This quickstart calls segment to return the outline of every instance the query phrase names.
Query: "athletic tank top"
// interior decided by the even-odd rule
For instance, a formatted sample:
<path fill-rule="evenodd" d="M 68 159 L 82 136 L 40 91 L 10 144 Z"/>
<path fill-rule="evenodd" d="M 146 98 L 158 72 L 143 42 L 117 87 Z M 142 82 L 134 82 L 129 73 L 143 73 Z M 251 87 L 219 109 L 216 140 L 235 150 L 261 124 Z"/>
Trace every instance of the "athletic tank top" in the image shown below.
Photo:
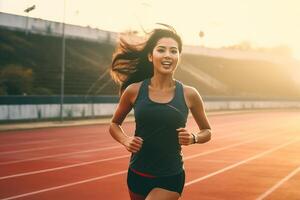
<path fill-rule="evenodd" d="M 143 137 L 143 145 L 139 152 L 131 154 L 130 168 L 142 173 L 148 174 L 154 176 L 166 176 L 178 174 L 183 171 L 183 163 L 181 149 L 181 145 L 179 144 L 177 128 L 185 127 L 189 110 L 185 102 L 182 83 L 176 81 L 175 94 L 173 98 L 167 103 L 160 103 L 152 101 L 149 97 L 149 87 L 150 79 L 146 79 L 142 83 L 139 90 L 137 98 L 134 104 L 134 112 L 136 125 L 135 136 Z"/>

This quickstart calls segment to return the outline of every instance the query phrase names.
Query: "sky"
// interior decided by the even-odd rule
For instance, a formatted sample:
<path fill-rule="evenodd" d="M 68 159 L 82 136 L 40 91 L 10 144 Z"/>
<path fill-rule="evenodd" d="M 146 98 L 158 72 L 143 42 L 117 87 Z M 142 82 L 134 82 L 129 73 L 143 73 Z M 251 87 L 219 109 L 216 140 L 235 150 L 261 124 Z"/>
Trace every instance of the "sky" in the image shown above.
<path fill-rule="evenodd" d="M 182 37 L 184 44 L 195 45 L 203 45 L 208 47 L 215 48 L 232 45 L 247 41 L 251 43 L 253 47 L 271 47 L 283 45 L 289 46 L 293 51 L 293 56 L 300 61 L 300 0 L 183 0 L 83 0 L 0 0 L 0 11 L 3 12 L 27 16 L 24 9 L 36 4 L 36 8 L 28 14 L 31 17 L 39 18 L 56 21 L 61 21 L 64 19 L 66 23 L 79 25 L 119 32 L 122 31 L 140 29 L 142 27 L 147 30 L 154 27 L 154 24 L 158 22 L 172 25 Z M 200 30 L 204 32 L 204 37 L 200 39 L 199 34 Z M 65 9 L 65 19 L 64 16 L 64 7 Z"/>

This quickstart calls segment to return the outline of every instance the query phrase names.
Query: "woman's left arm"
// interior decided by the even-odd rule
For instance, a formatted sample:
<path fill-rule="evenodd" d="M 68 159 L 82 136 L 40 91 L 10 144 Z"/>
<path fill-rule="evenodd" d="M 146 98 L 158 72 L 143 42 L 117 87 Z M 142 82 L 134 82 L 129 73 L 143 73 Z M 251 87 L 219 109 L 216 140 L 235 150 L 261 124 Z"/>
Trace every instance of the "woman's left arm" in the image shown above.
<path fill-rule="evenodd" d="M 185 96 L 186 102 L 197 124 L 199 128 L 199 132 L 195 133 L 192 133 L 188 132 L 186 128 L 180 128 L 176 130 L 179 132 L 179 140 L 182 145 L 187 145 L 197 143 L 204 143 L 208 142 L 211 138 L 211 133 L 212 133 L 210 125 L 206 115 L 203 101 L 200 95 L 196 89 L 191 87 L 185 87 Z"/>

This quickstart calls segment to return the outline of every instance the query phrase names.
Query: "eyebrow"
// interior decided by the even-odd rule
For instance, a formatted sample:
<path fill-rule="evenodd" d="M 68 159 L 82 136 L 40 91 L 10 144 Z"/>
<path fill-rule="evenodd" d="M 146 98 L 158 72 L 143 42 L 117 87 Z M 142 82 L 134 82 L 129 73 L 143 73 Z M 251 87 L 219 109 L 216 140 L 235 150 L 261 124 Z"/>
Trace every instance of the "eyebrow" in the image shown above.
<path fill-rule="evenodd" d="M 177 49 L 179 48 L 175 46 L 171 46 L 170 49 Z M 157 46 L 157 48 L 166 48 L 166 46 Z"/>

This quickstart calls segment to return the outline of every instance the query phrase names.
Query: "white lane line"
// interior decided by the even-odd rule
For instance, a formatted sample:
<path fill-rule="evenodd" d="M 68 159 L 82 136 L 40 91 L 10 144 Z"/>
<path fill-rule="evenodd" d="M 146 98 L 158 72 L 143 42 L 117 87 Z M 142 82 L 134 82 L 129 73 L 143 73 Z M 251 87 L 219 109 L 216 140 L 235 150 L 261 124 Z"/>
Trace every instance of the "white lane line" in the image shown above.
<path fill-rule="evenodd" d="M 24 176 L 36 174 L 40 173 L 44 173 L 48 172 L 53 171 L 64 169 L 81 166 L 98 163 L 99 162 L 103 162 L 102 159 L 101 160 L 97 160 L 86 162 L 79 163 L 71 165 L 67 165 L 59 167 L 46 169 L 42 170 L 28 172 L 16 174 L 5 176 L 0 177 L 0 180 L 19 177 Z M 262 137 L 254 138 L 254 139 L 243 142 L 238 143 L 231 145 L 225 147 L 219 148 L 205 152 L 193 155 L 194 156 L 185 157 L 184 160 L 192 159 L 193 158 L 202 156 L 216 152 L 228 149 L 234 147 L 238 146 L 258 140 L 259 140 L 268 136 L 264 136 Z M 123 156 L 113 157 L 106 160 L 106 161 L 119 159 L 131 156 L 129 155 L 121 155 Z"/>
<path fill-rule="evenodd" d="M 205 162 L 216 163 L 231 163 L 231 161 L 226 160 L 222 160 L 208 159 L 204 159 L 206 160 L 201 160 L 201 162 Z M 1 181 L 1 177 L 0 179 Z"/>
<path fill-rule="evenodd" d="M 221 135 L 216 135 L 216 138 L 213 134 L 213 139 L 223 139 L 228 137 L 237 136 L 245 136 L 244 133 L 249 133 L 250 131 L 254 132 L 261 131 L 269 131 L 273 130 L 273 124 L 275 120 L 274 120 L 272 124 L 271 128 L 267 128 L 261 129 L 258 125 L 257 123 L 252 125 L 253 126 L 249 126 L 243 127 L 242 131 L 241 129 L 237 130 L 234 129 L 229 131 L 233 132 L 225 135 L 219 136 Z M 290 122 L 290 123 L 285 125 L 286 126 L 278 127 L 281 128 L 283 131 L 285 127 L 290 127 L 289 125 L 294 123 Z M 250 121 L 254 121 L 252 120 L 247 120 L 247 122 Z M 236 124 L 242 124 L 240 123 L 233 123 Z M 219 132 L 221 132 L 221 130 L 216 131 Z M 266 123 L 263 124 L 266 125 Z M 275 129 L 278 130 L 280 129 Z M 271 126 L 271 123 L 270 124 Z M 251 127 L 251 130 L 250 129 Z"/>
<path fill-rule="evenodd" d="M 54 141 L 60 141 L 57 139 L 53 139 L 45 141 L 43 140 L 38 141 L 26 142 L 19 143 L 9 144 L 1 144 L 1 147 L 14 146 L 24 145 L 35 144 L 46 143 Z"/>
<path fill-rule="evenodd" d="M 40 190 L 39 190 L 32 192 L 26 193 L 19 195 L 9 197 L 1 199 L 0 200 L 9 200 L 16 199 L 20 198 L 37 194 L 45 192 L 59 189 L 63 188 L 77 185 L 90 182 L 99 180 L 110 177 L 118 175 L 124 174 L 128 171 L 126 170 L 122 171 L 121 171 L 114 173 L 108 174 L 106 175 L 93 178 L 71 183 L 58 186 L 53 187 Z"/>
<path fill-rule="evenodd" d="M 106 178 L 119 175 L 124 174 L 128 171 L 126 170 L 122 170 L 124 171 L 121 171 L 93 178 L 71 183 L 58 186 L 44 189 L 18 195 L 5 198 L 0 200 L 10 200 L 19 198 L 33 195 L 45 192 L 59 189 L 72 186 L 89 182 L 95 181 Z M 203 180 L 226 171 L 233 168 L 245 163 L 263 156 L 286 146 L 292 143 L 296 143 L 299 139 L 296 140 L 291 140 L 291 141 L 273 148 L 263 152 L 255 156 L 253 156 L 249 158 L 237 163 L 224 168 L 208 175 L 195 180 L 189 182 L 184 185 L 188 186 L 192 184 Z"/>
<path fill-rule="evenodd" d="M 292 177 L 298 173 L 299 171 L 300 173 L 300 167 L 298 167 L 298 168 L 294 170 L 289 174 L 285 177 L 272 187 L 264 193 L 257 198 L 256 200 L 262 200 L 272 193 L 273 192 L 278 188 Z"/>
<path fill-rule="evenodd" d="M 0 144 L 1 147 L 13 146 L 26 145 L 33 144 L 48 143 L 60 141 L 63 139 L 65 140 L 63 141 L 69 141 L 81 139 L 97 138 L 101 138 L 101 136 L 99 133 L 96 135 L 89 135 L 75 136 L 69 137 L 63 138 L 65 137 L 58 139 L 50 139 L 52 138 L 47 139 L 47 138 L 35 141 L 25 142 L 13 143 L 5 144 Z M 20 139 L 25 139 L 23 138 L 17 138 Z M 111 138 L 106 138 L 106 140 L 109 139 Z M 86 133 L 84 134 L 88 134 L 90 133 Z M 11 142 L 12 141 L 7 141 L 9 142 Z M 27 139 L 29 138 L 24 138 Z M 42 132 L 41 134 L 43 134 Z M 12 140 L 11 138 L 10 140 Z"/>
<path fill-rule="evenodd" d="M 99 162 L 103 162 L 102 159 L 100 160 L 96 160 L 87 162 L 79 163 L 71 165 L 67 165 L 59 167 L 46 169 L 42 170 L 28 172 L 16 174 L 0 177 L 0 180 L 19 177 L 24 176 L 36 174 L 40 173 L 44 173 L 48 172 L 53 171 L 64 169 L 81 166 L 98 163 Z M 271 136 L 260 136 L 262 137 L 258 137 L 251 139 L 253 140 L 249 140 L 231 145 L 230 145 L 223 147 L 200 153 L 185 157 L 184 156 L 184 160 L 187 160 L 202 156 L 206 155 L 220 151 L 232 148 L 238 146 L 256 141 Z M 119 159 L 127 157 L 129 157 L 129 155 L 123 155 L 121 156 L 109 158 L 109 160 L 106 160 L 106 161 Z M 273 134 L 272 137 L 273 137 L 277 134 Z"/>
<path fill-rule="evenodd" d="M 116 146 L 107 147 L 92 149 L 84 151 L 79 151 L 68 153 L 57 154 L 48 156 L 44 156 L 31 158 L 27 159 L 12 161 L 2 162 L 1 161 L 0 166 L 3 165 L 19 163 L 23 162 L 39 160 L 49 158 L 54 158 L 58 157 L 67 156 L 78 154 L 86 153 L 97 152 L 107 150 L 119 148 L 123 148 L 124 147 L 120 145 L 116 145 Z"/>
<path fill-rule="evenodd" d="M 265 138 L 270 137 L 270 134 L 269 136 L 265 136 L 257 137 L 251 140 L 246 141 L 234 144 L 223 147 L 217 148 L 209 151 L 203 152 L 189 156 L 185 157 L 184 160 L 187 160 L 195 158 L 201 156 L 216 152 L 232 148 L 238 146 L 249 143 L 251 143 L 258 140 Z M 274 136 L 279 134 L 279 133 L 277 134 L 273 134 L 272 137 L 274 137 Z M 280 134 L 282 134 L 281 132 Z"/>
<path fill-rule="evenodd" d="M 189 186 L 191 185 L 199 182 L 214 176 L 222 173 L 239 166 L 248 162 L 259 158 L 273 152 L 282 148 L 298 141 L 300 139 L 292 139 L 292 140 L 288 142 L 278 146 L 270 149 L 261 153 L 256 155 L 249 158 L 236 163 L 228 166 L 222 169 L 216 171 L 207 175 L 193 180 L 186 183 L 185 186 Z"/>
<path fill-rule="evenodd" d="M 98 141 L 94 142 L 89 142 L 73 144 L 65 145 L 59 145 L 48 147 L 42 147 L 26 149 L 20 150 L 10 151 L 0 152 L 0 155 L 4 155 L 17 153 L 21 153 L 35 151 L 51 149 L 57 148 L 68 147 L 84 145 L 95 144 L 99 143 L 102 144 L 101 141 Z M 227 134 L 223 136 L 217 137 L 219 136 L 213 138 L 215 139 L 222 139 L 234 136 L 235 135 L 237 135 L 237 132 L 235 132 L 231 134 Z M 113 145 L 111 144 L 105 144 L 108 145 Z M 117 142 L 112 143 L 114 144 Z"/>
<path fill-rule="evenodd" d="M 58 145 L 47 147 L 41 147 L 25 149 L 21 150 L 9 151 L 0 152 L 0 155 L 4 155 L 17 153 L 21 153 L 35 151 L 51 149 L 57 148 L 68 147 L 84 145 L 95 144 L 99 143 L 100 145 L 102 141 L 97 141 L 95 142 L 90 142 L 80 143 L 65 145 Z M 225 136 L 214 137 L 214 139 L 222 139 L 234 136 L 235 135 L 240 134 L 240 132 L 235 132 L 237 131 L 233 132 L 234 133 L 223 135 Z M 107 144 L 105 145 L 111 145 L 117 143 L 115 142 L 110 144 L 105 143 Z"/>
<path fill-rule="evenodd" d="M 30 161 L 45 159 L 50 158 L 65 156 L 73 155 L 76 154 L 87 153 L 109 149 L 119 148 L 124 147 L 121 145 L 116 145 L 118 146 L 107 147 L 94 149 L 83 151 L 79 151 L 70 153 L 58 154 L 47 156 L 43 156 L 31 158 L 19 160 L 3 162 L 0 162 L 0 166 L 3 165 L 13 164 L 18 163 Z M 228 135 L 221 137 L 215 137 L 215 139 L 225 139 L 223 138 L 231 137 L 237 134 L 228 134 Z M 242 136 L 246 136 L 244 135 L 239 135 Z"/>
<path fill-rule="evenodd" d="M 19 177 L 24 176 L 37 174 L 42 173 L 50 172 L 64 169 L 76 167 L 93 164 L 102 162 L 114 160 L 130 157 L 130 155 L 121 155 L 123 156 L 118 156 L 110 158 L 103 159 L 86 162 L 78 163 L 77 164 L 67 165 L 59 167 L 46 169 L 42 170 L 34 171 L 30 172 L 22 173 L 11 175 L 0 177 L 0 180 L 2 180 L 6 179 Z"/>
<path fill-rule="evenodd" d="M 95 142 L 90 142 L 80 143 L 65 145 L 59 145 L 47 147 L 42 147 L 26 149 L 21 150 L 9 151 L 1 152 L 0 155 L 4 155 L 17 153 L 21 153 L 35 151 L 51 149 L 55 148 L 68 147 L 84 145 L 95 144 L 99 143 L 101 141 L 97 141 Z"/>
<path fill-rule="evenodd" d="M 46 143 L 56 141 L 61 141 L 57 139 L 48 139 L 50 140 L 43 139 L 43 140 L 27 142 L 23 142 L 10 144 L 1 144 L 1 147 L 8 146 L 15 146 L 24 145 L 33 144 Z M 82 135 L 83 137 L 79 136 L 81 135 L 75 136 L 73 136 L 69 138 L 66 139 L 70 140 L 75 139 L 80 137 L 85 139 L 91 137 L 102 137 L 98 133 L 96 134 L 93 132 L 89 133 L 86 134 L 94 134 L 96 135 L 92 135 L 85 136 L 87 135 Z M 224 127 L 228 127 L 230 125 L 241 124 L 238 122 L 225 122 L 221 124 L 220 123 L 216 124 L 216 126 L 214 127 L 220 128 Z M 256 121 L 258 119 L 247 119 L 249 120 L 244 120 L 243 123 L 247 124 L 252 121 Z M 233 132 L 235 132 L 234 130 Z M 25 139 L 27 139 L 26 137 Z"/>
<path fill-rule="evenodd" d="M 2 152 L 0 152 L 0 155 L 4 155 L 16 153 L 20 153 L 34 151 L 49 149 L 56 147 L 63 147 L 62 145 L 58 145 L 56 146 L 48 147 L 44 147 L 34 148 L 21 150 Z M 60 141 L 58 140 L 48 140 L 46 141 L 39 141 L 23 143 L 13 144 L 9 144 L 9 146 L 12 145 L 29 144 L 41 143 L 45 143 L 55 141 Z M 232 130 L 233 134 L 227 134 L 222 136 L 216 135 L 218 136 L 213 138 L 215 139 L 221 139 L 229 137 L 236 135 L 237 131 Z M 216 124 L 219 125 L 221 125 L 221 127 L 226 126 L 237 124 L 241 124 L 237 122 L 232 122 L 234 123 Z M 98 137 L 98 135 L 91 135 L 89 136 L 85 136 L 84 139 L 92 137 Z M 251 121 L 255 121 L 253 120 L 245 120 L 247 121 L 243 121 L 243 123 Z M 74 146 L 77 144 L 72 144 L 70 145 L 64 145 L 67 146 Z M 20 162 L 25 162 L 28 160 L 24 159 L 26 160 L 20 160 Z M 19 163 L 19 161 L 12 161 L 10 162 L 15 162 Z M 72 137 L 71 140 L 73 139 L 77 139 L 74 137 Z M 5 164 L 10 164 L 8 163 L 2 163 Z M 0 165 L 2 164 L 1 162 Z M 13 164 L 15 163 L 10 163 Z M 257 120 L 256 118 L 255 120 Z M 219 126 L 215 126 L 217 127 Z M 244 132 L 243 130 L 242 132 Z M 70 139 L 69 137 L 68 139 Z M 87 142 L 86 144 L 88 144 Z M 82 145 L 84 145 L 83 143 Z M 43 159 L 42 157 L 41 159 Z"/>

